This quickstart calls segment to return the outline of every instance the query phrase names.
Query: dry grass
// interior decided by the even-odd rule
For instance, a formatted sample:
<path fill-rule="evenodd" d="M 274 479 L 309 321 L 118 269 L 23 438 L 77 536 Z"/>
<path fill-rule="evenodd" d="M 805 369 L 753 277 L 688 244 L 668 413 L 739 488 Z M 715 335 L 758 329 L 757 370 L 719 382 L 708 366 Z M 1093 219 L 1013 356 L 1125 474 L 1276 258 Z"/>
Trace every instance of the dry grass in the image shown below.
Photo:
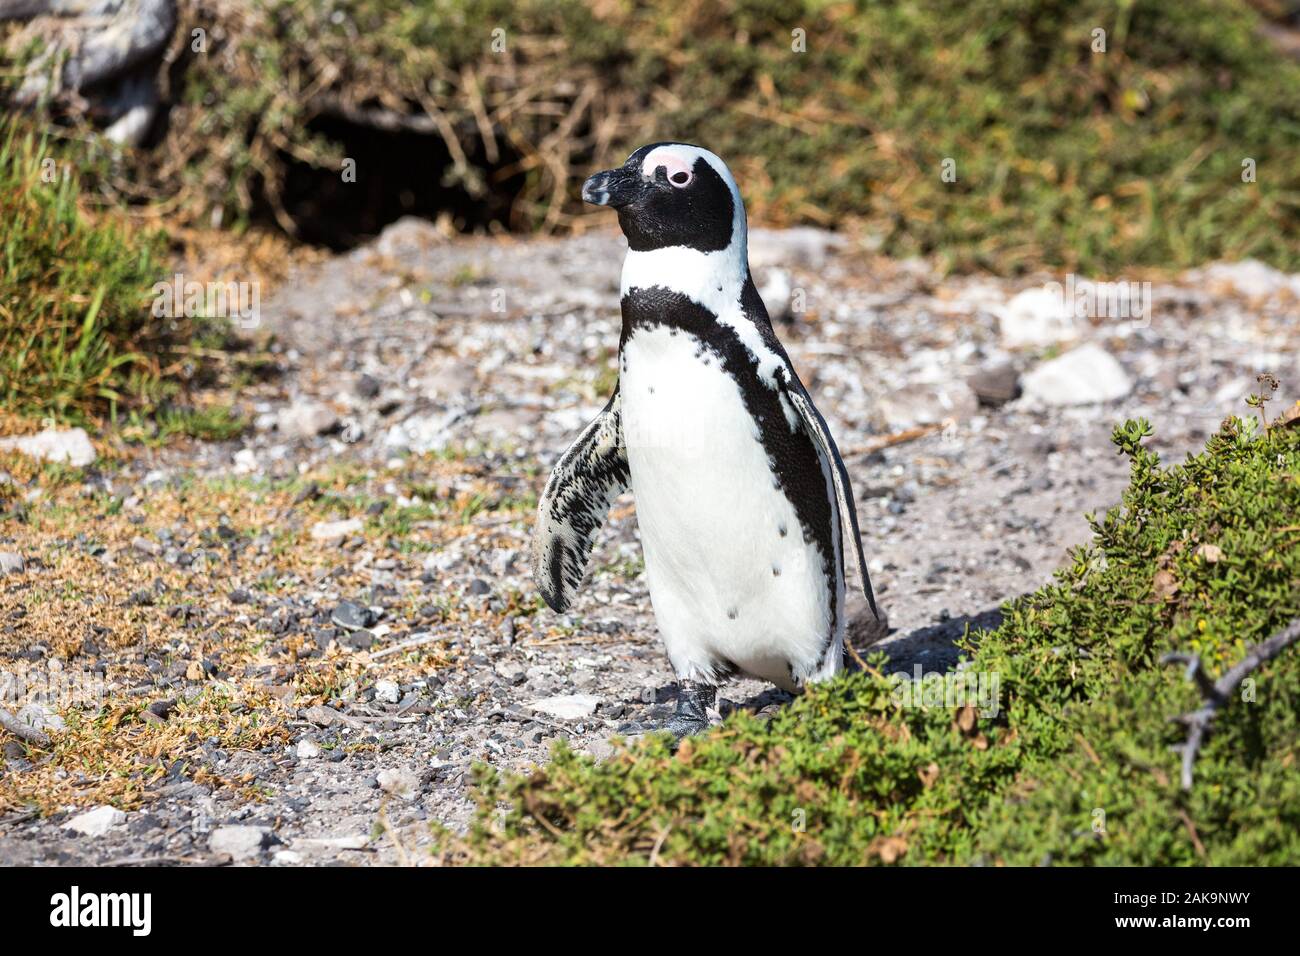
<path fill-rule="evenodd" d="M 0 463 L 16 480 L 0 503 L 17 509 L 23 520 L 8 522 L 3 548 L 24 554 L 27 572 L 0 579 L 0 669 L 81 688 L 83 694 L 63 693 L 56 708 L 67 724 L 48 752 L 27 748 L 33 767 L 0 774 L 0 814 L 32 806 L 47 814 L 60 807 L 112 803 L 126 809 L 148 802 L 177 760 L 193 768 L 187 778 L 257 796 L 255 780 L 220 778 L 200 760 L 204 744 L 230 752 L 284 743 L 296 709 L 338 700 L 382 677 L 406 682 L 458 665 L 440 641 L 377 659 L 333 641 L 316 647 L 312 627 L 275 636 L 264 625 L 274 603 L 261 598 L 293 598 L 326 590 L 347 597 L 367 590 L 374 561 L 397 559 L 411 579 L 419 575 L 419 554 L 452 539 L 471 535 L 487 549 L 501 543 L 496 516 L 531 509 L 531 500 L 502 498 L 487 473 L 461 461 L 412 459 L 404 469 L 376 475 L 342 465 L 290 481 L 220 478 L 188 479 L 141 492 L 138 503 L 86 486 L 74 470 L 36 466 L 15 456 Z M 393 630 L 386 643 L 402 641 L 419 604 L 438 601 L 441 623 L 473 624 L 494 612 L 416 587 L 404 593 L 385 620 Z M 310 536 L 315 522 L 360 516 L 365 530 L 338 545 L 323 545 Z M 426 501 L 367 515 L 377 482 L 395 481 L 407 496 L 423 493 Z M 196 558 L 188 569 L 141 549 L 141 540 L 162 545 L 159 531 Z M 176 711 L 163 722 L 144 712 L 151 701 L 176 699 Z M 256 595 L 255 603 L 233 604 L 230 593 L 240 588 Z M 510 613 L 531 613 L 516 595 Z M 27 655 L 41 644 L 47 651 L 32 662 Z"/>

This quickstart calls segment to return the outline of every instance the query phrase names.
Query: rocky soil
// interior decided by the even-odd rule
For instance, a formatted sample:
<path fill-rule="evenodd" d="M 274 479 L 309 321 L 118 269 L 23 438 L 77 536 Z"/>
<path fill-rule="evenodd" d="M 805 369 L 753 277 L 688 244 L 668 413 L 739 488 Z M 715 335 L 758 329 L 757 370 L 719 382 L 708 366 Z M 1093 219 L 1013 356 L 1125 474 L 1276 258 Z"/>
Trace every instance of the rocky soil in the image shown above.
<path fill-rule="evenodd" d="M 67 698 L 25 699 L 11 682 L 2 703 L 51 735 L 49 750 L 5 740 L 0 775 L 0 860 L 11 863 L 264 863 L 286 865 L 428 862 L 431 823 L 463 828 L 472 812 L 472 764 L 519 770 L 544 760 L 556 739 L 601 756 L 613 735 L 636 734 L 673 705 L 673 676 L 659 645 L 641 571 L 633 501 L 617 503 L 593 559 L 590 584 L 569 616 L 539 607 L 527 570 L 531 511 L 550 464 L 601 405 L 614 381 L 622 239 L 612 232 L 559 240 L 445 240 L 423 222 L 400 221 L 365 249 L 302 269 L 265 301 L 255 337 L 270 338 L 276 374 L 254 378 L 236 400 L 254 423 L 240 440 L 110 454 L 59 480 L 12 473 L 9 520 L 0 528 L 0 670 L 13 674 L 81 673 L 98 680 L 100 712 Z M 1068 278 L 940 278 L 925 261 L 887 261 L 823 232 L 755 233 L 751 261 L 783 339 L 843 450 L 854 487 L 875 589 L 889 628 L 872 627 L 857 601 L 854 646 L 886 650 L 892 669 L 944 669 L 956 662 L 955 638 L 997 621 L 1000 602 L 1041 585 L 1089 533 L 1083 514 L 1115 503 L 1127 475 L 1108 438 L 1116 421 L 1144 415 L 1156 425 L 1152 447 L 1173 458 L 1192 450 L 1272 371 L 1283 381 L 1277 405 L 1300 396 L 1300 280 L 1248 263 L 1152 280 L 1146 316 L 1116 316 L 1127 294 L 1074 319 L 1043 284 Z M 726 689 L 727 707 L 780 708 L 781 695 L 745 680 Z M 13 450 L 29 456 L 54 453 L 67 436 L 51 435 Z"/>

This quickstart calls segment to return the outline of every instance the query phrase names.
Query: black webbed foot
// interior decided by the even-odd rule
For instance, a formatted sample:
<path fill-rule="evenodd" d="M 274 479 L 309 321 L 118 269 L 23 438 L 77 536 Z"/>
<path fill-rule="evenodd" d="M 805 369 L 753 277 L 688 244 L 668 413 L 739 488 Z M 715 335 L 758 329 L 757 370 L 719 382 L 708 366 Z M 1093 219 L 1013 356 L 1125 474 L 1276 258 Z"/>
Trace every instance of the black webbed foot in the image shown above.
<path fill-rule="evenodd" d="M 670 732 L 679 740 L 684 737 L 700 733 L 710 726 L 708 708 L 713 707 L 716 697 L 716 688 L 683 680 L 679 685 L 675 712 L 664 722 L 660 729 Z"/>

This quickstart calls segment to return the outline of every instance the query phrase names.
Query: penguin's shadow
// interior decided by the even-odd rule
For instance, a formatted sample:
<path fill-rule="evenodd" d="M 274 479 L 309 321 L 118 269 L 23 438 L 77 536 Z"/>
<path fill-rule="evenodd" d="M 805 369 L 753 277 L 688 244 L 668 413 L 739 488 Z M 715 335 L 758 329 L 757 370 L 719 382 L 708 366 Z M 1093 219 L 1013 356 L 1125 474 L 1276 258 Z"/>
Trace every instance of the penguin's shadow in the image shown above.
<path fill-rule="evenodd" d="M 869 645 L 865 648 L 855 644 L 860 653 L 864 650 L 884 650 L 890 657 L 883 671 L 887 674 L 902 672 L 912 673 L 919 664 L 925 673 L 953 670 L 962 655 L 956 644 L 965 637 L 968 627 L 972 639 L 978 643 L 980 632 L 993 630 L 1002 624 L 1003 616 L 999 606 L 970 615 L 963 615 L 920 628 L 903 635 L 891 635 Z M 862 670 L 851 654 L 848 670 Z"/>

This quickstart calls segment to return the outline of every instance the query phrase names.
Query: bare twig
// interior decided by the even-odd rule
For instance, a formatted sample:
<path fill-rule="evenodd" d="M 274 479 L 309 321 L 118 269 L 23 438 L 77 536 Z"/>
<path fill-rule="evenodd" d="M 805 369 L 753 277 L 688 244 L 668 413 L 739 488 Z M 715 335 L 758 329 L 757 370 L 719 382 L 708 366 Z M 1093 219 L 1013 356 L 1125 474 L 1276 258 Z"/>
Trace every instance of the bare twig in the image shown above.
<path fill-rule="evenodd" d="M 943 429 L 945 422 L 935 422 L 906 429 L 901 431 L 878 437 L 864 444 L 846 449 L 842 451 L 842 457 L 855 457 L 861 455 L 865 455 L 927 436 Z"/>
<path fill-rule="evenodd" d="M 1182 754 L 1181 788 L 1188 792 L 1192 789 L 1194 763 L 1205 738 L 1218 714 L 1230 701 L 1230 696 L 1245 677 L 1290 646 L 1300 641 L 1300 617 L 1275 634 L 1250 648 L 1241 660 L 1216 681 L 1212 681 L 1202 668 L 1199 655 L 1179 652 L 1165 654 L 1160 661 L 1166 664 L 1175 663 L 1185 665 L 1187 678 L 1195 682 L 1203 698 L 1203 705 L 1196 711 L 1170 718 L 1188 727 L 1186 742 L 1173 748 Z"/>
<path fill-rule="evenodd" d="M 411 639 L 373 653 L 369 656 L 372 662 L 394 654 L 433 643 L 445 639 L 443 634 L 427 634 L 422 637 Z"/>
<path fill-rule="evenodd" d="M 4 708 L 0 708 L 0 728 L 24 741 L 42 748 L 49 748 L 52 739 L 44 732 L 21 721 Z"/>

